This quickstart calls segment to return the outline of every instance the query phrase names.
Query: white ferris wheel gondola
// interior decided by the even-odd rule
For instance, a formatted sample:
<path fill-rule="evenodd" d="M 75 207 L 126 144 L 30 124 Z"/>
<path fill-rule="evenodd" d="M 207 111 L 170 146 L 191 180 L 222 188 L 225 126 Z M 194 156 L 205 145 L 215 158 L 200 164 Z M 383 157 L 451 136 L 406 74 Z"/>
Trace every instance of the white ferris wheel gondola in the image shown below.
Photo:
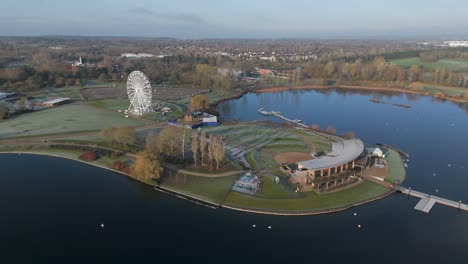
<path fill-rule="evenodd" d="M 128 110 L 129 114 L 142 115 L 153 111 L 152 106 L 152 90 L 150 82 L 147 77 L 143 72 L 139 71 L 132 71 L 128 77 L 127 82 L 127 92 L 130 103 Z"/>

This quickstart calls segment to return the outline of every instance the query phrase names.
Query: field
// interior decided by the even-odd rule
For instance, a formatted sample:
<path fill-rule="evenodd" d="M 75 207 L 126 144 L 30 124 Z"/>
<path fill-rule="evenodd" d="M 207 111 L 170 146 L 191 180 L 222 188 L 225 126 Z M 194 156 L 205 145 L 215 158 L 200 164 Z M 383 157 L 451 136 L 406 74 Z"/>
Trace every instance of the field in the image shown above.
<path fill-rule="evenodd" d="M 407 68 L 408 68 L 414 65 L 418 66 L 422 66 L 425 68 L 443 68 L 447 69 L 458 70 L 467 69 L 468 67 L 468 60 L 445 59 L 434 62 L 426 62 L 417 57 L 409 57 L 411 58 L 406 58 L 390 60 L 391 63 L 395 64 L 400 67 Z"/>
<path fill-rule="evenodd" d="M 387 188 L 378 185 L 367 181 L 365 181 L 354 187 L 337 192 L 326 194 L 317 194 L 313 192 L 301 193 L 292 193 L 288 192 L 283 188 L 278 188 L 272 193 L 265 197 L 254 196 L 250 196 L 234 192 L 230 192 L 225 201 L 224 205 L 248 209 L 253 209 L 277 212 L 310 212 L 341 208 L 352 205 L 389 192 Z M 292 197 L 294 195 L 297 197 Z"/>
<path fill-rule="evenodd" d="M 403 183 L 406 177 L 406 171 L 403 164 L 401 157 L 398 152 L 397 152 L 393 150 L 389 149 L 389 154 L 386 158 L 388 163 L 389 171 L 388 175 L 385 177 L 385 181 L 392 183 L 396 180 L 397 180 L 401 183 Z"/>
<path fill-rule="evenodd" d="M 161 112 L 156 112 L 147 114 L 142 117 L 149 120 L 154 120 L 165 121 L 172 118 L 176 118 L 181 116 L 184 112 L 186 107 L 180 104 L 173 102 L 153 100 L 154 103 L 158 103 L 162 107 L 168 107 L 172 109 L 172 111 L 163 116 Z M 104 100 L 87 101 L 86 104 L 101 108 L 103 108 L 114 111 L 122 110 L 126 110 L 129 105 L 129 99 L 102 99 Z"/>
<path fill-rule="evenodd" d="M 0 138 L 28 136 L 67 133 L 85 131 L 96 131 L 106 127 L 135 126 L 140 126 L 145 124 L 141 121 L 129 118 L 125 118 L 121 115 L 89 106 L 83 105 L 65 105 L 59 107 L 25 114 L 0 122 Z"/>
<path fill-rule="evenodd" d="M 199 89 L 187 87 L 169 87 L 165 88 L 161 87 L 153 87 L 152 94 L 154 99 L 165 100 L 176 100 L 190 97 L 199 94 L 207 93 L 210 91 L 206 89 Z M 114 99 L 119 98 L 121 99 L 128 98 L 126 88 L 120 85 L 115 87 L 105 87 L 83 88 L 82 90 L 82 94 L 87 100 L 91 100 Z"/>

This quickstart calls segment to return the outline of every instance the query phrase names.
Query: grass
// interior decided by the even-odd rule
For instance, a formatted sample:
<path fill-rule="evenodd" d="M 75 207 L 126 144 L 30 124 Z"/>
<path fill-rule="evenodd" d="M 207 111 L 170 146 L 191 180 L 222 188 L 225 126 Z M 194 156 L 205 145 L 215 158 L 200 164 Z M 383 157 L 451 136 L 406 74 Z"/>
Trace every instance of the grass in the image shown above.
<path fill-rule="evenodd" d="M 31 146 L 27 147 L 4 147 L 0 148 L 0 152 L 4 151 L 21 152 L 25 152 L 50 155 L 58 156 L 70 159 L 79 160 L 79 156 L 84 153 L 84 151 L 76 150 L 62 149 L 52 148 L 41 146 Z M 89 163 L 107 168 L 111 168 L 114 162 L 129 159 L 127 156 L 113 157 L 103 156 L 98 159 L 94 161 L 90 161 Z"/>
<path fill-rule="evenodd" d="M 403 183 L 406 177 L 406 171 L 401 157 L 399 153 L 393 150 L 389 149 L 389 154 L 386 158 L 388 166 L 389 172 L 388 170 L 388 174 L 385 178 L 385 181 L 392 183 L 396 180 L 397 180 L 401 183 Z"/>
<path fill-rule="evenodd" d="M 0 138 L 8 138 L 29 136 L 44 135 L 90 131 L 96 131 L 105 127 L 138 126 L 145 125 L 141 121 L 129 118 L 124 118 L 123 116 L 84 105 L 66 105 L 55 108 L 25 114 L 0 122 Z"/>
<path fill-rule="evenodd" d="M 266 197 L 250 196 L 235 192 L 230 192 L 226 199 L 224 204 L 230 206 L 249 209 L 253 209 L 280 212 L 310 212 L 341 208 L 353 205 L 384 194 L 390 191 L 386 188 L 368 181 L 364 181 L 357 186 L 337 192 L 326 194 L 317 194 L 313 192 L 304 193 L 300 193 L 301 197 L 283 198 L 284 191 L 278 188 L 277 187 L 274 194 Z M 273 198 L 277 195 L 282 198 Z"/>
<path fill-rule="evenodd" d="M 409 57 L 411 58 L 406 58 L 390 60 L 390 62 L 400 67 L 404 68 L 408 68 L 414 65 L 418 66 L 422 66 L 425 68 L 431 68 L 433 69 L 438 68 L 442 68 L 456 70 L 460 70 L 468 68 L 468 60 L 447 59 L 437 60 L 439 61 L 430 62 L 422 61 L 420 58 L 416 57 Z"/>
<path fill-rule="evenodd" d="M 35 96 L 36 97 L 42 98 L 55 97 L 67 97 L 72 99 L 81 100 L 81 98 L 79 94 L 80 87 L 74 86 L 64 86 L 66 87 L 54 88 L 49 88 L 41 89 L 40 91 L 30 94 Z"/>
<path fill-rule="evenodd" d="M 457 87 L 438 85 L 419 83 L 417 83 L 417 85 L 413 85 L 419 90 L 430 93 L 430 94 L 434 94 L 438 92 L 441 92 L 445 94 L 450 96 L 457 97 L 462 95 L 465 93 L 467 93 L 467 89 L 461 87 Z"/>
<path fill-rule="evenodd" d="M 163 116 L 160 112 L 156 112 L 144 115 L 143 118 L 150 120 L 155 120 L 164 121 L 181 116 L 185 112 L 185 107 L 177 103 L 170 102 L 166 101 L 158 101 L 164 107 L 168 107 L 172 109 L 172 111 Z M 129 106 L 129 99 L 105 99 L 101 100 L 90 101 L 86 103 L 95 107 L 102 108 L 114 111 L 122 110 L 126 110 Z"/>
<path fill-rule="evenodd" d="M 240 174 L 236 175 L 218 178 L 209 178 L 185 175 L 171 175 L 172 181 L 167 178 L 162 182 L 161 186 L 165 188 L 185 194 L 194 197 L 204 200 L 219 204 L 222 203 L 227 194 L 229 193 L 235 181 L 239 178 Z M 176 177 L 178 183 L 175 183 Z"/>

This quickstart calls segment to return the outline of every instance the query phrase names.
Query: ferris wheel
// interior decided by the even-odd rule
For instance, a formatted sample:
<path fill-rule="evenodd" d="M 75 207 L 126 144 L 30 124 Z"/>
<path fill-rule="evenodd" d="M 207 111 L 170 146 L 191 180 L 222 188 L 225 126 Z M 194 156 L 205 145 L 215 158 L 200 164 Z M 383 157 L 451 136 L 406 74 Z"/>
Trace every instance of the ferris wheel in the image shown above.
<path fill-rule="evenodd" d="M 132 71 L 128 77 L 127 82 L 127 92 L 130 103 L 128 110 L 129 113 L 137 115 L 142 115 L 147 113 L 152 112 L 152 90 L 150 82 L 147 77 L 143 72 L 139 71 Z"/>

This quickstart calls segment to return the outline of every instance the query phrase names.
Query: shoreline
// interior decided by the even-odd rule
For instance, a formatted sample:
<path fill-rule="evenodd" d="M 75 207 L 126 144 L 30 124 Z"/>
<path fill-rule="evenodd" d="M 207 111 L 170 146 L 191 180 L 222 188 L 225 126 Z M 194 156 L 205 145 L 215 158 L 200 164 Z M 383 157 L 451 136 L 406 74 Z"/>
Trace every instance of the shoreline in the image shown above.
<path fill-rule="evenodd" d="M 160 192 L 200 205 L 211 208 L 211 209 L 224 208 L 232 210 L 266 215 L 287 216 L 297 216 L 314 215 L 329 214 L 338 212 L 348 210 L 354 207 L 375 201 L 383 199 L 397 191 L 389 189 L 388 192 L 373 198 L 349 205 L 341 207 L 307 212 L 307 211 L 290 212 L 278 211 L 278 212 L 256 209 L 250 209 L 228 205 L 218 204 L 189 195 L 185 193 L 155 185 L 154 186 L 120 171 L 115 170 L 111 168 L 73 158 L 48 153 L 40 152 L 18 151 L 0 151 L 0 154 L 14 154 L 19 155 L 24 154 L 31 155 L 46 156 L 65 159 L 78 162 L 117 173 L 147 185 Z"/>
<path fill-rule="evenodd" d="M 422 91 L 408 89 L 402 88 L 382 87 L 368 86 L 344 85 L 323 86 L 319 85 L 305 85 L 303 86 L 289 86 L 265 87 L 263 88 L 251 89 L 250 92 L 257 93 L 272 93 L 285 91 L 296 90 L 318 90 L 337 89 L 362 90 L 366 91 L 395 92 L 419 95 L 424 96 L 430 96 L 434 98 L 434 99 L 445 100 L 455 103 L 468 103 L 468 100 L 446 96 L 439 98 L 430 93 Z"/>

